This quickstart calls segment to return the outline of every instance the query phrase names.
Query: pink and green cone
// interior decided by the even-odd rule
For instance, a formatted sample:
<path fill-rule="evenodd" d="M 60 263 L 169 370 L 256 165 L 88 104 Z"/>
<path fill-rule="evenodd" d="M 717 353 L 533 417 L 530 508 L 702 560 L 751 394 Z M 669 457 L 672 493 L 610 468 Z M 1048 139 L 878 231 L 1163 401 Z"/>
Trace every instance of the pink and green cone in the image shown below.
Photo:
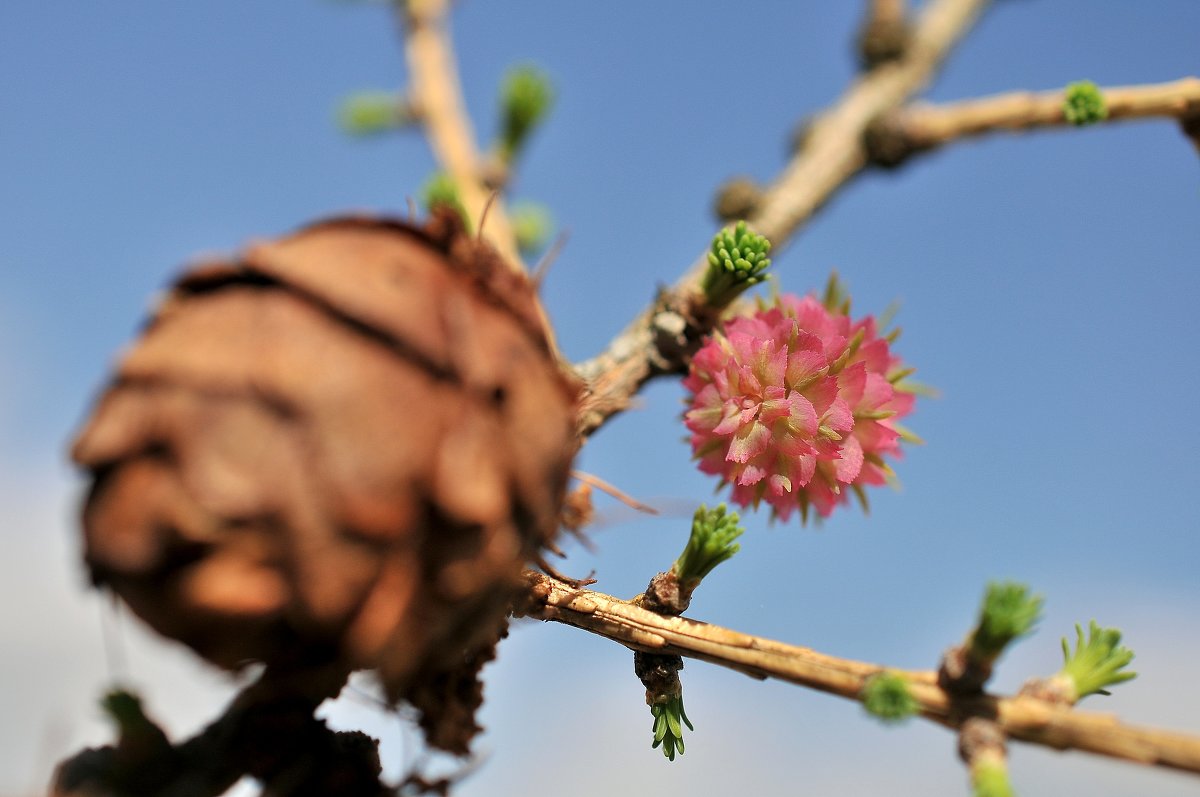
<path fill-rule="evenodd" d="M 825 517 L 853 491 L 863 499 L 863 486 L 885 484 L 892 472 L 885 459 L 899 457 L 902 431 L 895 422 L 912 411 L 915 395 L 896 386 L 910 371 L 891 353 L 889 339 L 881 336 L 871 315 L 853 323 L 842 306 L 831 309 L 814 297 L 786 295 L 751 315 L 735 318 L 708 339 L 695 356 L 684 385 L 690 392 L 685 420 L 700 469 L 732 485 L 731 501 L 745 507 L 768 502 L 775 516 L 786 521 L 797 509 L 806 520 L 810 506 Z"/>

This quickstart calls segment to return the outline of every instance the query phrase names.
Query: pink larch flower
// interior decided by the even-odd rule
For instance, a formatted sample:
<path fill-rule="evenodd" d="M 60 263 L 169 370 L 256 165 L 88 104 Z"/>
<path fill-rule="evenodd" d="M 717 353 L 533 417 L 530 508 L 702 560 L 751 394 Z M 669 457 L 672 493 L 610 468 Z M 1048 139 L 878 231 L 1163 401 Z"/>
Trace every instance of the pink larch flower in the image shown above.
<path fill-rule="evenodd" d="M 828 309 L 814 297 L 782 296 L 775 305 L 732 320 L 709 338 L 695 356 L 684 385 L 692 393 L 685 419 L 700 469 L 732 485 L 731 501 L 745 507 L 767 501 L 776 517 L 787 520 L 797 508 L 805 519 L 811 505 L 824 517 L 846 499 L 849 487 L 863 499 L 862 486 L 883 484 L 891 472 L 883 457 L 900 455 L 900 435 L 894 421 L 912 411 L 913 394 L 896 389 L 895 383 L 906 372 L 890 351 L 888 338 L 880 337 L 872 316 L 853 323 L 847 315 Z"/>

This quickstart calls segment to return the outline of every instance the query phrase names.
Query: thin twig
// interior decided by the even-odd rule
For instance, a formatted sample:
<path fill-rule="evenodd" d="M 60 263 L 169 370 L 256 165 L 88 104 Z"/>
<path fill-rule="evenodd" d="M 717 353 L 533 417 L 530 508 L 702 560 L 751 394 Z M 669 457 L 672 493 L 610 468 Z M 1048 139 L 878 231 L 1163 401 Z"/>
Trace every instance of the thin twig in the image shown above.
<path fill-rule="evenodd" d="M 918 702 L 921 716 L 955 730 L 972 716 L 993 720 L 1007 737 L 1060 750 L 1074 749 L 1130 761 L 1200 773 L 1200 737 L 1171 731 L 1127 725 L 1112 715 L 1086 712 L 1025 696 L 1008 697 L 985 694 L 968 698 L 950 696 L 938 686 L 935 671 L 905 671 L 825 655 L 807 648 L 790 645 L 685 618 L 663 616 L 603 593 L 575 587 L 528 570 L 529 603 L 521 609 L 524 615 L 574 626 L 621 643 L 632 649 L 699 659 L 761 679 L 774 678 L 858 701 L 867 678 L 883 671 L 900 672 L 909 680 L 911 693 Z"/>
<path fill-rule="evenodd" d="M 571 470 L 571 476 L 581 482 L 602 491 L 615 498 L 634 510 L 651 515 L 658 515 L 659 511 L 655 508 L 636 499 L 616 487 L 594 475 L 578 470 Z"/>
<path fill-rule="evenodd" d="M 481 224 L 492 190 L 485 185 L 482 163 L 470 121 L 465 109 L 452 46 L 446 28 L 449 0 L 408 0 L 397 5 L 402 14 L 406 57 L 409 67 L 411 96 L 419 106 L 431 146 L 437 159 L 458 189 L 462 203 L 470 219 Z M 510 222 L 501 200 L 498 196 L 487 214 L 487 225 L 481 232 L 514 269 L 524 271 Z"/>
<path fill-rule="evenodd" d="M 988 0 L 930 0 L 915 25 L 903 58 L 879 66 L 857 80 L 833 106 L 815 118 L 802 150 L 769 186 L 748 223 L 755 231 L 766 236 L 778 250 L 843 186 L 868 164 L 862 135 L 873 119 L 900 106 L 927 84 L 945 56 L 987 4 Z M 703 254 L 675 284 L 617 336 L 603 353 L 575 368 L 588 384 L 588 393 L 580 410 L 578 425 L 582 437 L 591 434 L 613 415 L 627 408 L 631 396 L 651 377 L 678 369 L 688 350 L 663 347 L 662 326 L 655 317 L 664 313 L 678 315 L 697 291 L 707 264 Z"/>
<path fill-rule="evenodd" d="M 913 153 L 934 148 L 959 139 L 1006 131 L 1017 132 L 1037 128 L 1070 126 L 1064 112 L 1064 90 L 1037 93 L 1014 92 L 940 105 L 916 104 L 893 111 L 880 118 L 872 127 L 872 135 L 889 165 L 896 163 Z M 1104 123 L 1131 119 L 1172 118 L 1184 122 L 1200 116 L 1200 77 L 1187 77 L 1169 83 L 1100 89 L 1107 111 Z"/>

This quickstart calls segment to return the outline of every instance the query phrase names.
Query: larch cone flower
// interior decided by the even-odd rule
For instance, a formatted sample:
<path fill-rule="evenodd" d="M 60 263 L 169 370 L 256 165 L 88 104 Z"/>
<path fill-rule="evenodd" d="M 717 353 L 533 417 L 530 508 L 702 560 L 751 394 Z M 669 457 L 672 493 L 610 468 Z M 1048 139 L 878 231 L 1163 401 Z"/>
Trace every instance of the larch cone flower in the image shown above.
<path fill-rule="evenodd" d="M 576 438 L 573 424 L 579 385 L 556 364 L 529 281 L 509 270 L 491 248 L 464 233 L 454 213 L 437 213 L 427 226 L 355 217 L 324 221 L 281 240 L 259 243 L 231 260 L 199 266 L 180 278 L 127 354 L 75 444 L 72 457 L 94 476 L 83 516 L 85 559 L 94 582 L 114 591 L 149 625 L 223 667 L 333 660 L 349 669 L 375 669 L 392 700 L 406 699 L 440 672 L 483 660 L 501 631 L 510 598 L 520 590 L 519 569 L 556 534 Z"/>
<path fill-rule="evenodd" d="M 816 298 L 786 295 L 752 315 L 734 318 L 708 339 L 694 357 L 684 385 L 691 393 L 685 420 L 700 469 L 731 485 L 731 500 L 743 507 L 769 503 L 774 516 L 786 521 L 797 509 L 806 520 L 811 506 L 825 517 L 853 491 L 865 505 L 864 486 L 884 484 L 892 474 L 885 458 L 899 456 L 902 430 L 895 422 L 912 411 L 915 395 L 896 386 L 910 371 L 891 353 L 889 339 L 881 336 L 872 316 L 853 322 L 843 308 L 830 309 Z"/>

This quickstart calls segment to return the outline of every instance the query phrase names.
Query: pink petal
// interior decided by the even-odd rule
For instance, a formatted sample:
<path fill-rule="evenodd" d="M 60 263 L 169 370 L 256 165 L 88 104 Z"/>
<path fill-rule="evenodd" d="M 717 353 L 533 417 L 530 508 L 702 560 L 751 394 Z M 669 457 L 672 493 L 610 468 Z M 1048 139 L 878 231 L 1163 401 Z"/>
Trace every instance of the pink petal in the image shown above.
<path fill-rule="evenodd" d="M 834 472 L 838 481 L 847 484 L 851 483 L 859 476 L 864 460 L 863 450 L 856 438 L 852 436 L 845 440 L 841 452 L 841 458 L 834 461 Z"/>
<path fill-rule="evenodd" d="M 827 376 L 819 379 L 805 388 L 802 393 L 811 403 L 818 415 L 824 415 L 839 395 L 839 379 L 831 376 Z"/>
<path fill-rule="evenodd" d="M 834 400 L 822 419 L 823 423 L 843 435 L 853 429 L 856 422 L 853 416 L 853 412 L 848 404 L 843 399 L 839 398 Z"/>
<path fill-rule="evenodd" d="M 880 408 L 892 399 L 895 392 L 893 386 L 887 381 L 885 377 L 877 373 L 868 373 L 862 397 L 857 407 L 868 409 L 875 409 Z"/>
<path fill-rule="evenodd" d="M 771 434 L 768 428 L 761 423 L 755 422 L 738 430 L 730 443 L 726 458 L 730 462 L 746 463 L 753 457 L 765 450 L 771 439 Z"/>

